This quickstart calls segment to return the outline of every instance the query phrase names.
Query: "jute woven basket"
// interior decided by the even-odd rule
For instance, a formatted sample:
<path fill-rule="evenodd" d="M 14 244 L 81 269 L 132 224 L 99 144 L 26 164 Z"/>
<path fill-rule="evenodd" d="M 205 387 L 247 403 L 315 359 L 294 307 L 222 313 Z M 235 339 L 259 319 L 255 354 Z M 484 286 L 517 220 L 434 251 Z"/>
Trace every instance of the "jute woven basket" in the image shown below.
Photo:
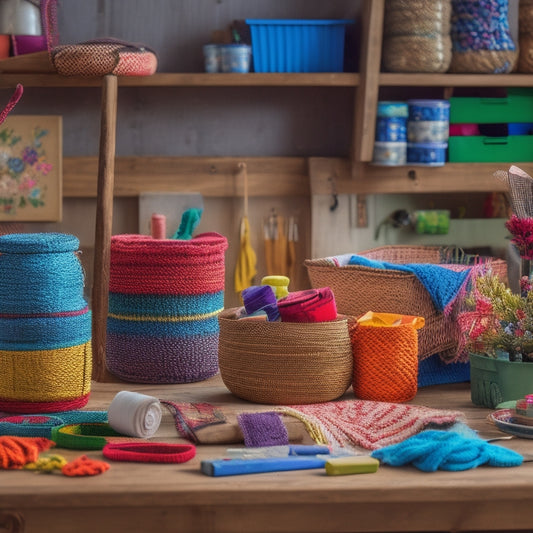
<path fill-rule="evenodd" d="M 452 315 L 447 317 L 435 308 L 430 296 L 423 285 L 413 273 L 394 270 L 379 269 L 355 265 L 337 266 L 329 259 L 307 259 L 305 263 L 312 287 L 330 287 L 334 293 L 338 312 L 344 314 L 358 317 L 369 311 L 419 316 L 425 317 L 425 325 L 419 332 L 419 345 L 418 358 L 422 360 L 439 352 L 443 359 L 455 357 L 459 332 Z M 398 245 L 380 247 L 357 253 L 370 259 L 399 264 L 418 263 L 445 264 L 444 249 L 437 246 L 418 246 Z M 500 259 L 492 259 L 491 268 L 503 279 L 507 279 L 506 262 Z M 466 265 L 456 265 L 458 269 Z"/>
<path fill-rule="evenodd" d="M 236 396 L 255 403 L 281 405 L 319 403 L 337 399 L 351 386 L 353 359 L 348 327 L 348 317 L 339 317 L 337 321 L 314 323 L 293 323 L 271 322 L 261 319 L 236 319 L 236 309 L 227 309 L 218 316 L 220 329 L 218 357 L 221 376 L 227 388 Z"/>

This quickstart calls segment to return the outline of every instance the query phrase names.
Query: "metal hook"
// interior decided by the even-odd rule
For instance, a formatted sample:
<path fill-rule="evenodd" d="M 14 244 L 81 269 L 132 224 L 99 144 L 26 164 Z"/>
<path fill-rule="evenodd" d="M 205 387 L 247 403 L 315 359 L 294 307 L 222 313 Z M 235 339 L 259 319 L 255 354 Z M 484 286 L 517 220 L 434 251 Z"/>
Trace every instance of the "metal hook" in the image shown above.
<path fill-rule="evenodd" d="M 332 203 L 329 208 L 331 212 L 335 211 L 338 207 L 339 204 L 337 191 L 336 188 L 336 184 L 335 177 L 331 176 L 327 178 L 331 185 L 332 197 Z"/>

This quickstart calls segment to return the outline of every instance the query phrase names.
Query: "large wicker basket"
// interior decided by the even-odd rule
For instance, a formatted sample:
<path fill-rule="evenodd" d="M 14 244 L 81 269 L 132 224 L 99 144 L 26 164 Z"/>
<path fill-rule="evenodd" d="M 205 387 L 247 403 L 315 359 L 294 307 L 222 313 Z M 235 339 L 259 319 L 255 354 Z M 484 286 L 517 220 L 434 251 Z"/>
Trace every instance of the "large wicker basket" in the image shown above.
<path fill-rule="evenodd" d="M 313 323 L 293 323 L 271 322 L 261 319 L 236 319 L 236 309 L 227 309 L 218 315 L 220 330 L 218 355 L 221 376 L 228 389 L 236 396 L 255 403 L 282 405 L 318 403 L 334 400 L 344 394 L 351 384 L 353 360 L 347 317 L 339 317 L 336 321 Z"/>
<path fill-rule="evenodd" d="M 453 316 L 446 316 L 435 307 L 428 292 L 413 273 L 353 265 L 339 266 L 329 258 L 323 258 L 304 261 L 313 288 L 330 286 L 335 296 L 338 312 L 345 315 L 360 316 L 369 311 L 421 316 L 425 318 L 425 326 L 419 332 L 419 361 L 438 353 L 445 359 L 455 357 L 459 335 L 459 331 Z M 380 247 L 357 253 L 370 259 L 399 264 L 418 263 L 447 264 L 445 249 L 437 246 L 418 246 L 398 245 Z M 506 262 L 500 259 L 492 259 L 490 264 L 493 271 L 506 281 L 507 275 Z M 450 267 L 457 269 L 467 265 L 456 264 Z"/>

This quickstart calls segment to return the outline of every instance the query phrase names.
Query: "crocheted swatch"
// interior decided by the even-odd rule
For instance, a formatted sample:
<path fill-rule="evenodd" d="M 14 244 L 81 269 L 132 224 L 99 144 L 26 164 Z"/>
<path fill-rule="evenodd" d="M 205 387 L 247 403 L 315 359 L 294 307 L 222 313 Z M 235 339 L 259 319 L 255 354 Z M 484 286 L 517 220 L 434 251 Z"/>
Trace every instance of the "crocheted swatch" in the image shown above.
<path fill-rule="evenodd" d="M 279 414 L 274 412 L 265 412 L 263 413 L 242 413 L 237 416 L 237 420 L 243 434 L 245 446 L 250 447 L 279 446 L 288 444 L 289 440 L 287 430 Z"/>
<path fill-rule="evenodd" d="M 400 442 L 431 426 L 447 426 L 465 419 L 464 414 L 457 411 L 433 409 L 423 406 L 359 400 L 346 400 L 320 404 L 298 405 L 283 407 L 275 410 L 286 415 L 294 416 L 303 422 L 311 437 L 319 444 L 326 444 L 337 447 L 375 449 Z"/>
<path fill-rule="evenodd" d="M 471 469 L 485 464 L 497 467 L 509 467 L 522 465 L 523 457 L 518 453 L 512 450 L 491 444 L 479 438 L 467 438 L 452 431 L 426 430 L 399 443 L 372 452 L 371 456 L 387 464 L 394 466 L 399 466 L 410 464 L 425 472 L 433 472 L 437 470 L 460 471 Z"/>
<path fill-rule="evenodd" d="M 68 463 L 62 467 L 61 472 L 66 476 L 72 477 L 87 476 L 92 476 L 100 474 L 106 471 L 111 467 L 107 462 L 91 459 L 85 455 L 84 455 Z"/>
<path fill-rule="evenodd" d="M 193 443 L 198 444 L 199 440 L 195 432 L 201 429 L 212 425 L 226 423 L 226 418 L 222 411 L 209 403 L 178 403 L 167 400 L 160 400 L 161 404 L 166 406 L 172 414 L 175 421 L 175 425 L 179 435 Z"/>

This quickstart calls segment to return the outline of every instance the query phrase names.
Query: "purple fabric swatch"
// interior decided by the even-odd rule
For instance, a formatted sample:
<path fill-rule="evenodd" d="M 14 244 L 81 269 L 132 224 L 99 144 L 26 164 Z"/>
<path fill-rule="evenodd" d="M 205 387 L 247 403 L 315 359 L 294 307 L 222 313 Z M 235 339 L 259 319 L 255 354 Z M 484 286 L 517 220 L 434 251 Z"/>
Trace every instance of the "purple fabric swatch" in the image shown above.
<path fill-rule="evenodd" d="M 287 445 L 289 442 L 287 430 L 279 414 L 274 412 L 265 412 L 261 413 L 242 413 L 237 416 L 238 423 L 244 436 L 244 442 L 247 447 L 255 447 L 270 446 Z"/>

